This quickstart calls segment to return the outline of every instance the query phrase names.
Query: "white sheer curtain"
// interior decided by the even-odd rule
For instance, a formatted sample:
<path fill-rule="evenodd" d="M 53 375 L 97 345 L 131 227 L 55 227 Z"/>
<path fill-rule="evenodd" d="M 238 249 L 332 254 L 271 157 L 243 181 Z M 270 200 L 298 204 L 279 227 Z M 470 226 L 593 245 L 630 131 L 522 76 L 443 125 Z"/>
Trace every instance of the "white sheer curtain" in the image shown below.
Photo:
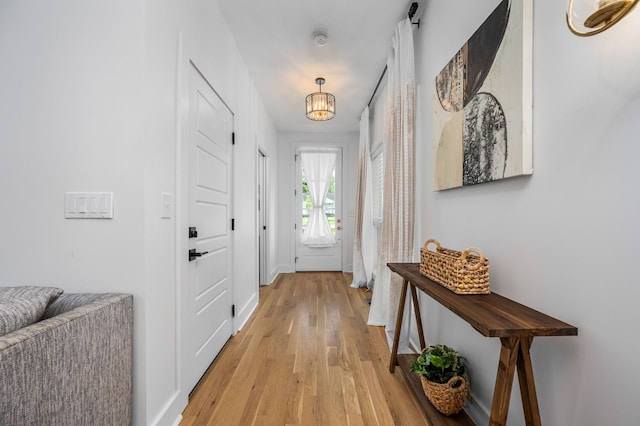
<path fill-rule="evenodd" d="M 334 171 L 337 154 L 336 152 L 312 152 L 300 154 L 310 196 L 312 204 L 312 208 L 309 214 L 309 220 L 302 236 L 302 244 L 314 247 L 323 247 L 336 245 L 336 241 L 323 208 Z"/>
<path fill-rule="evenodd" d="M 387 62 L 387 110 L 385 114 L 385 132 L 387 143 L 385 151 L 384 192 L 382 228 L 377 271 L 368 324 L 385 326 L 389 346 L 392 346 L 398 306 L 402 283 L 402 279 L 387 268 L 387 262 L 411 262 L 412 258 L 414 229 L 415 177 L 415 71 L 412 26 L 410 20 L 406 19 L 399 23 L 393 38 L 393 50 Z M 399 351 L 406 352 L 408 348 L 408 335 L 404 332 L 400 339 Z M 402 329 L 407 332 L 408 314 Z"/>
<path fill-rule="evenodd" d="M 361 115 L 360 124 L 360 131 L 359 154 L 358 172 L 355 224 L 355 234 L 353 252 L 353 281 L 350 287 L 366 287 L 371 279 L 374 260 L 373 221 L 372 204 L 372 191 L 369 148 L 370 143 L 369 132 L 369 109 L 367 106 Z"/>

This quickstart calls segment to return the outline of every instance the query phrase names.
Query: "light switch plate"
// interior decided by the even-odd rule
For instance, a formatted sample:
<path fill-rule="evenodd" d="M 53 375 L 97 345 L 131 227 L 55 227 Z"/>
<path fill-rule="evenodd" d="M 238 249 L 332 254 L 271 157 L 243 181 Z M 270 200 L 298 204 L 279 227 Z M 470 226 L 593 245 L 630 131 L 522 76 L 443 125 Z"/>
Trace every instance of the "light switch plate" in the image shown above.
<path fill-rule="evenodd" d="M 109 219 L 113 218 L 113 192 L 65 192 L 65 218 L 72 219 Z"/>

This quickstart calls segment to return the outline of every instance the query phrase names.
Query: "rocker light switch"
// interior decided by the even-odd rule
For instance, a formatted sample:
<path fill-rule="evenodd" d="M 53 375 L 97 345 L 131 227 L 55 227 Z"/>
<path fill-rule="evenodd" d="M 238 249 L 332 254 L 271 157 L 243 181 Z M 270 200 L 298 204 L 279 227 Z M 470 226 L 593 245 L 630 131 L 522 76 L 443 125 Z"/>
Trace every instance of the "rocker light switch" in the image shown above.
<path fill-rule="evenodd" d="M 65 195 L 65 218 L 72 219 L 109 219 L 113 218 L 113 192 L 67 192 Z"/>

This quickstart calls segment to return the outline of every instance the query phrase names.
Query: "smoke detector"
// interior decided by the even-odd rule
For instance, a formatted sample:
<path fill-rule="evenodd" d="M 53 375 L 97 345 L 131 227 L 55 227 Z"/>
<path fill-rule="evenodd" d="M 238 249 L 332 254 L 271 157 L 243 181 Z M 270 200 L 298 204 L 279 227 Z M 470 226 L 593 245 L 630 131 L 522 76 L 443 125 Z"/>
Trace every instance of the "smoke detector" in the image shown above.
<path fill-rule="evenodd" d="M 320 32 L 316 32 L 318 33 L 314 33 L 313 38 L 314 43 L 316 46 L 321 48 L 326 46 L 327 42 L 327 37 L 326 33 Z"/>

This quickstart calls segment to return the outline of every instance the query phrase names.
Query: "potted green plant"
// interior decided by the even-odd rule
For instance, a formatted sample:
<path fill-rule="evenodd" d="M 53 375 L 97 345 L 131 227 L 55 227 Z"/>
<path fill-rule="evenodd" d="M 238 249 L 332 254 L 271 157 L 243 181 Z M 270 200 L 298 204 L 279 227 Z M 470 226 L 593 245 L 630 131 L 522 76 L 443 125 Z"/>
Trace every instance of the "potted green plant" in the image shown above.
<path fill-rule="evenodd" d="M 412 363 L 411 371 L 421 376 L 422 386 L 428 399 L 438 411 L 446 415 L 458 414 L 468 398 L 469 392 L 468 376 L 464 358 L 459 355 L 457 351 L 445 345 L 439 344 L 425 349 L 419 357 Z"/>

